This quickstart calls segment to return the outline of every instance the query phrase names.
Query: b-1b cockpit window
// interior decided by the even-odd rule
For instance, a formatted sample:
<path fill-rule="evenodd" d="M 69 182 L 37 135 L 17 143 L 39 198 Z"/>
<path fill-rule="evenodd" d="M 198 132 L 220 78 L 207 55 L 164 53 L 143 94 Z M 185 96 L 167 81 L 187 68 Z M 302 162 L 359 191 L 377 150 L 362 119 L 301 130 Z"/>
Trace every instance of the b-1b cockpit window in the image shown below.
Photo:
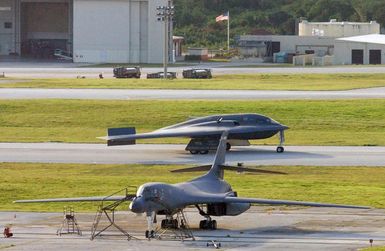
<path fill-rule="evenodd" d="M 149 199 L 150 198 L 155 198 L 159 197 L 160 192 L 157 188 L 151 187 L 144 187 L 142 190 L 142 191 L 141 195 L 145 198 Z"/>

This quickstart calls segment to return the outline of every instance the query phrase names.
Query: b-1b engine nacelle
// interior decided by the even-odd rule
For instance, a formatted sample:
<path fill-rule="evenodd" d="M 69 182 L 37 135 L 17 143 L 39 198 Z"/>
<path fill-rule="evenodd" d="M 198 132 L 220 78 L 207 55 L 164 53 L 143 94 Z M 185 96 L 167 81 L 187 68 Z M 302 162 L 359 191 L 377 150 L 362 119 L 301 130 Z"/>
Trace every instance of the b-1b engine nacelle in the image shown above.
<path fill-rule="evenodd" d="M 251 207 L 250 203 L 219 203 L 215 204 L 207 204 L 207 214 L 211 216 L 224 216 L 226 215 L 231 216 L 235 216 L 240 214 L 246 211 Z"/>

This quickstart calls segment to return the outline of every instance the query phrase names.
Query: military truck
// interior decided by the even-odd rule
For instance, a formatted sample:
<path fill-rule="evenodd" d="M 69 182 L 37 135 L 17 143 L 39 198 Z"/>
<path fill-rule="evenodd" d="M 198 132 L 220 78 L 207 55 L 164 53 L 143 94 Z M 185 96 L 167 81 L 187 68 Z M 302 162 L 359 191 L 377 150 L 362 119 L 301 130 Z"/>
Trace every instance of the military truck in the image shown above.
<path fill-rule="evenodd" d="M 212 78 L 211 70 L 209 69 L 191 69 L 187 70 L 183 70 L 183 74 L 182 72 L 184 78 L 204 79 L 208 79 Z"/>
<path fill-rule="evenodd" d="M 136 66 L 134 67 L 116 67 L 113 69 L 113 73 L 115 78 L 140 78 L 141 74 L 140 69 L 140 67 Z"/>
<path fill-rule="evenodd" d="M 147 79 L 160 78 L 164 78 L 164 72 L 158 72 L 156 73 L 151 73 L 147 74 Z M 175 79 L 177 75 L 176 72 L 167 72 L 167 78 L 170 79 Z"/>

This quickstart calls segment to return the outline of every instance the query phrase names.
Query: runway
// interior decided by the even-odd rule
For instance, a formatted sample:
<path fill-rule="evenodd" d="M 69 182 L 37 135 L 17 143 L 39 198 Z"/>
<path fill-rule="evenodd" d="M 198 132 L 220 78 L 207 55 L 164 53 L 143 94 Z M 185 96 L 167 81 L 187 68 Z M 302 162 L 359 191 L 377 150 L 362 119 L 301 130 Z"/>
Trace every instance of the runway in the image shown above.
<path fill-rule="evenodd" d="M 308 99 L 312 100 L 319 99 L 354 99 L 385 98 L 385 87 L 361 89 L 342 91 L 283 91 L 261 90 L 165 90 L 135 89 L 131 90 L 125 89 L 51 89 L 29 88 L 0 88 L 0 99 L 85 99 L 108 100 L 152 100 L 156 99 L 167 100 L 184 100 L 188 99 L 211 100 L 220 100 L 224 99 L 229 100 L 261 100 L 278 99 L 282 100 L 295 99 Z"/>
<path fill-rule="evenodd" d="M 261 63 L 234 62 L 228 63 L 207 63 L 176 66 L 169 66 L 168 71 L 176 72 L 180 78 L 182 75 L 182 71 L 186 69 L 197 68 L 208 68 L 212 70 L 213 75 L 238 74 L 313 74 L 322 74 L 377 73 L 385 73 L 385 67 L 381 66 L 342 66 L 320 67 L 294 67 L 290 66 L 284 67 L 277 67 L 271 64 Z M 7 77 L 18 78 L 75 78 L 80 75 L 89 78 L 98 78 L 99 73 L 103 73 L 103 76 L 109 78 L 113 77 L 112 71 L 113 67 L 94 67 L 82 64 L 66 63 L 57 63 L 53 62 L 49 63 L 29 62 L 0 62 L 1 72 L 4 72 Z M 164 71 L 162 67 L 142 67 L 141 70 L 143 78 L 148 73 L 160 72 Z"/>
<path fill-rule="evenodd" d="M 192 155 L 184 150 L 185 145 L 167 144 L 141 144 L 137 145 L 108 147 L 103 144 L 78 144 L 56 143 L 0 143 L 0 162 L 26 162 L 49 163 L 85 163 L 108 164 L 183 164 L 196 165 L 212 163 L 214 156 L 214 152 L 207 155 Z M 226 155 L 226 163 L 231 164 L 236 164 L 240 162 L 250 165 L 286 165 L 290 166 L 295 165 L 318 166 L 385 166 L 385 147 L 355 147 L 343 146 L 339 147 L 333 146 L 285 146 L 285 153 L 275 153 L 275 146 L 250 146 L 248 147 L 233 147 L 231 151 Z"/>
<path fill-rule="evenodd" d="M 201 230 L 197 229 L 199 221 L 203 218 L 192 208 L 186 210 L 187 218 L 196 240 L 187 239 L 183 242 L 168 239 L 147 241 L 143 238 L 146 222 L 144 216 L 140 216 L 124 211 L 118 212 L 116 218 L 117 224 L 139 240 L 133 240 L 127 241 L 123 236 L 111 236 L 118 233 L 117 231 L 109 231 L 110 236 L 98 237 L 94 241 L 90 241 L 90 230 L 95 213 L 75 213 L 77 220 L 84 236 L 70 235 L 57 236 L 56 232 L 63 221 L 63 213 L 34 213 L 12 212 L 0 212 L 0 225 L 12 224 L 13 238 L 3 239 L 0 244 L 0 248 L 6 247 L 6 250 L 125 250 L 200 250 L 215 249 L 206 245 L 213 240 L 221 244 L 222 250 L 310 250 L 331 250 L 335 251 L 356 250 L 369 246 L 369 239 L 374 239 L 373 245 L 385 245 L 385 232 L 383 227 L 384 211 L 376 209 L 368 210 L 354 210 L 319 208 L 298 209 L 293 208 L 281 210 L 270 207 L 253 207 L 243 214 L 235 217 L 214 217 L 218 223 L 219 229 L 215 231 Z M 162 215 L 157 218 L 162 219 Z"/>

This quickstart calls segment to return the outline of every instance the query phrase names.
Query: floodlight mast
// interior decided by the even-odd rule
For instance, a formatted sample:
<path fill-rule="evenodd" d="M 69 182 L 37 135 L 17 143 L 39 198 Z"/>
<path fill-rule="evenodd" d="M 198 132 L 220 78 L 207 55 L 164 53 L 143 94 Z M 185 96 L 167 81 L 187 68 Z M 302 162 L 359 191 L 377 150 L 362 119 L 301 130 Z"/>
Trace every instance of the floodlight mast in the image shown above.
<path fill-rule="evenodd" d="M 172 6 L 170 1 L 168 1 L 168 5 L 166 6 L 157 6 L 157 20 L 160 21 L 164 22 L 164 55 L 163 60 L 164 74 L 163 78 L 167 80 L 167 68 L 169 56 L 169 24 L 172 22 L 174 13 L 175 13 L 173 4 Z"/>

